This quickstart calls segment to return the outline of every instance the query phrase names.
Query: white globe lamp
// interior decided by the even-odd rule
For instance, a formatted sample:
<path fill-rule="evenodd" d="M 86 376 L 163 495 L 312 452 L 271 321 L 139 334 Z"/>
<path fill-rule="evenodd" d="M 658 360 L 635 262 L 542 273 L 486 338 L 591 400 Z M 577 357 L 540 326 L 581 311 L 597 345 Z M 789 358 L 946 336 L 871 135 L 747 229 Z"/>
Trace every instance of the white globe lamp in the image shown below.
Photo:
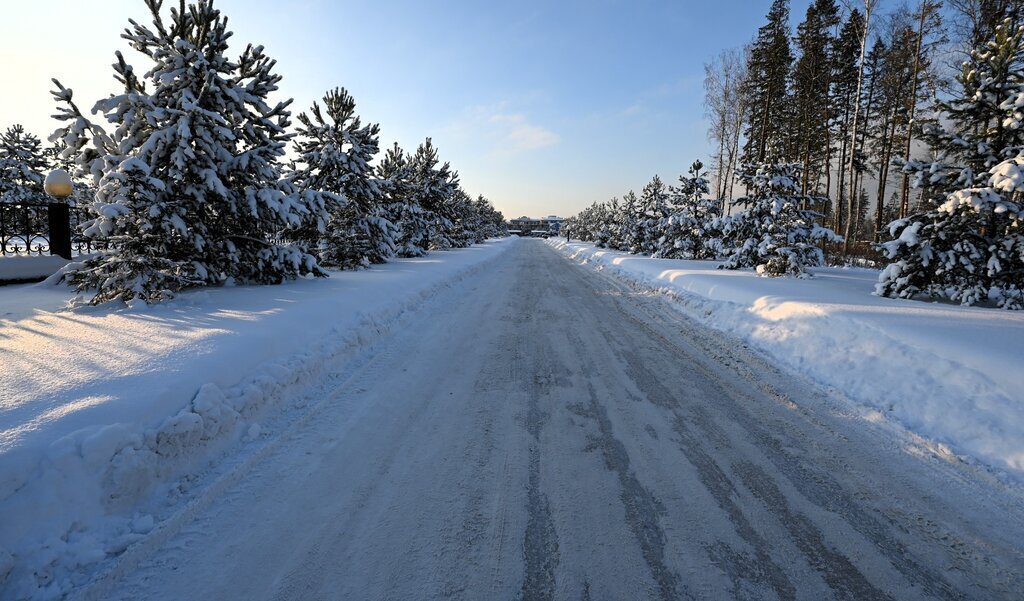
<path fill-rule="evenodd" d="M 72 195 L 73 189 L 73 183 L 70 175 L 65 169 L 55 169 L 48 174 L 44 181 L 44 191 L 50 196 L 56 199 L 65 199 Z"/>

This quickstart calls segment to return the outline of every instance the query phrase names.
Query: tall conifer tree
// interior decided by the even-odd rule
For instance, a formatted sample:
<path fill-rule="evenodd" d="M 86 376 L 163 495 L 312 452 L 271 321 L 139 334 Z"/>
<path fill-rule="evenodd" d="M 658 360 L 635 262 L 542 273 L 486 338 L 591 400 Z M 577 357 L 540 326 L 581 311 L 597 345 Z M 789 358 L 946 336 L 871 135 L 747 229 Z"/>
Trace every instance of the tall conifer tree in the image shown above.
<path fill-rule="evenodd" d="M 851 133 L 858 83 L 858 61 L 864 20 L 861 12 L 853 9 L 844 24 L 832 50 L 832 81 L 831 112 L 834 118 L 835 130 L 834 140 L 838 143 L 838 179 L 836 188 L 835 201 L 832 205 L 832 222 L 837 230 L 842 228 L 847 190 L 846 183 L 847 171 L 845 167 L 851 150 Z"/>
<path fill-rule="evenodd" d="M 39 138 L 25 131 L 23 125 L 15 124 L 0 135 L 0 202 L 6 203 L 40 201 L 45 201 L 42 184 L 48 167 L 48 162 Z"/>
<path fill-rule="evenodd" d="M 396 254 L 401 257 L 415 257 L 425 254 L 428 244 L 428 239 L 435 215 L 421 206 L 417 185 L 413 178 L 408 155 L 395 143 L 388 149 L 377 170 L 385 200 L 385 215 L 397 228 L 395 239 Z"/>
<path fill-rule="evenodd" d="M 93 208 L 97 218 L 86 231 L 93 237 L 117 242 L 117 249 L 88 260 L 63 275 L 77 289 L 94 292 L 93 303 L 115 299 L 157 301 L 189 286 L 233 283 L 275 283 L 304 274 L 320 274 L 315 258 L 297 248 L 271 242 L 278 233 L 311 217 L 314 209 L 280 189 L 281 161 L 289 138 L 289 101 L 268 104 L 268 97 L 276 91 L 280 76 L 273 73 L 275 64 L 259 46 L 247 45 L 237 60 L 228 58 L 230 33 L 226 18 L 207 0 L 171 9 L 169 22 L 161 12 L 162 0 L 147 0 L 153 26 L 132 21 L 121 37 L 154 64 L 140 77 L 118 52 L 114 71 L 124 90 L 97 103 L 95 108 L 115 130 L 110 134 L 87 120 L 73 103 L 71 91 L 58 84 L 55 96 L 62 104 L 58 117 L 68 123 L 50 139 L 64 141 L 68 156 L 77 156 L 80 169 L 92 173 L 99 188 Z"/>
<path fill-rule="evenodd" d="M 452 248 L 454 242 L 457 214 L 454 196 L 458 188 L 458 176 L 447 162 L 441 163 L 431 139 L 427 138 L 417 149 L 408 162 L 415 203 L 431 214 L 432 221 L 424 239 L 425 250 L 443 249 Z"/>
<path fill-rule="evenodd" d="M 919 295 L 946 298 L 966 305 L 989 300 L 1005 308 L 1024 309 L 1024 25 L 1009 18 L 996 28 L 994 39 L 974 52 L 971 61 L 965 63 L 959 79 L 963 91 L 951 101 L 936 104 L 944 118 L 925 127 L 924 137 L 939 154 L 933 162 L 909 161 L 903 169 L 913 176 L 914 187 L 922 188 L 935 208 L 894 222 L 889 226 L 892 240 L 881 245 L 892 263 L 881 273 L 876 291 L 880 295 L 909 298 Z"/>
<path fill-rule="evenodd" d="M 760 28 L 750 51 L 744 90 L 749 106 L 748 123 L 744 153 L 744 162 L 764 162 L 768 156 L 777 158 L 785 154 L 786 130 L 789 97 L 788 81 L 793 58 L 790 46 L 789 13 L 789 0 L 774 0 L 767 16 L 768 22 Z"/>
<path fill-rule="evenodd" d="M 817 182 L 827 169 L 826 158 L 829 143 L 830 123 L 829 98 L 833 67 L 830 57 L 834 40 L 832 31 L 839 22 L 838 9 L 834 0 L 817 0 L 807 8 L 806 19 L 798 26 L 796 41 L 799 56 L 794 65 L 792 76 L 792 121 L 789 125 L 794 158 L 804 165 L 801 193 L 817 192 Z"/>
<path fill-rule="evenodd" d="M 307 244 L 316 249 L 324 266 L 354 268 L 383 262 L 394 253 L 394 225 L 385 217 L 383 205 L 384 198 L 378 180 L 374 177 L 371 162 L 379 150 L 377 124 L 362 125 L 355 111 L 355 99 L 343 88 L 335 88 L 323 96 L 323 109 L 315 102 L 309 114 L 303 112 L 297 117 L 301 124 L 295 146 L 299 158 L 298 167 L 289 175 L 289 181 L 295 185 L 299 194 L 311 191 L 323 193 L 330 219 L 316 228 L 306 227 L 303 231 Z"/>

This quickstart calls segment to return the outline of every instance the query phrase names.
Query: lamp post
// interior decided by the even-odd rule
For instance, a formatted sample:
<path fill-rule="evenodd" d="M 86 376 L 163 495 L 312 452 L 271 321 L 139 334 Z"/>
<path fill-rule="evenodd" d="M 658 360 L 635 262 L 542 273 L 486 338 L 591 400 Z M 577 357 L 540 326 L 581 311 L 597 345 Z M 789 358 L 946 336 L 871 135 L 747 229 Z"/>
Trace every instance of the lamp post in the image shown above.
<path fill-rule="evenodd" d="M 55 169 L 47 175 L 44 181 L 44 191 L 55 200 L 49 203 L 48 208 L 49 243 L 51 255 L 57 255 L 69 260 L 71 259 L 71 242 L 70 213 L 67 199 L 73 193 L 73 183 L 70 175 L 65 169 Z"/>

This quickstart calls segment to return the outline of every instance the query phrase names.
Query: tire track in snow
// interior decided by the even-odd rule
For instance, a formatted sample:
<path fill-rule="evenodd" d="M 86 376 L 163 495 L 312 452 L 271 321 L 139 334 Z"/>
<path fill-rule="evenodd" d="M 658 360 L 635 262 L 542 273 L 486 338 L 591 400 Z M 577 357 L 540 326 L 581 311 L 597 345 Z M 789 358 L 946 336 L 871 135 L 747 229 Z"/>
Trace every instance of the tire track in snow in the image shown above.
<path fill-rule="evenodd" d="M 736 381 L 721 377 L 721 367 L 708 365 L 707 360 L 694 351 L 705 350 L 713 360 L 728 355 L 726 351 L 701 334 L 701 328 L 690 323 L 682 316 L 666 315 L 664 307 L 652 307 L 648 302 L 655 299 L 640 299 L 633 307 L 643 310 L 644 319 L 631 319 L 635 325 L 677 355 L 679 364 L 685 364 L 701 373 L 707 381 L 716 383 L 720 390 L 719 401 L 713 408 L 722 418 L 738 423 L 780 474 L 784 475 L 799 493 L 810 502 L 838 516 L 873 544 L 907 580 L 919 586 L 931 597 L 943 599 L 962 599 L 963 595 L 942 575 L 917 560 L 904 545 L 892 537 L 890 529 L 869 515 L 851 499 L 846 490 L 831 474 L 846 472 L 846 465 L 834 465 L 827 471 L 812 463 L 792 457 L 783 448 L 780 437 L 799 445 L 805 437 L 787 423 L 762 414 L 755 415 L 750 411 L 760 403 L 741 389 Z M 797 530 L 790 530 L 794 540 L 832 587 L 842 596 L 849 590 L 867 592 L 871 588 L 864 576 L 844 557 L 813 543 L 823 536 L 810 521 Z M 793 403 L 747 365 L 740 365 L 735 355 L 729 366 L 731 370 L 745 372 L 746 380 L 759 391 L 781 403 Z M 690 421 L 701 427 L 704 435 L 714 438 L 716 433 L 709 420 L 677 413 L 677 424 Z M 684 334 L 689 342 L 706 344 L 705 349 L 686 349 L 668 332 Z M 791 526 L 786 520 L 792 515 L 786 508 L 768 504 L 769 509 L 779 514 L 780 523 Z M 812 420 L 813 424 L 840 439 L 844 438 L 819 420 Z M 680 405 L 670 397 L 655 396 L 677 411 Z M 873 593 L 862 598 L 891 598 L 874 588 Z M 761 375 L 776 370 L 772 365 L 762 364 Z M 830 461 L 827 449 L 816 455 L 819 460 Z M 776 495 L 760 495 L 760 500 L 783 498 Z M 834 565 L 820 558 L 836 560 Z M 743 479 L 745 485 L 756 480 Z M 747 474 L 752 464 L 745 464 Z M 766 423 L 771 423 L 771 430 L 764 427 Z M 834 574 L 848 575 L 837 579 Z M 623 314 L 632 315 L 624 307 Z M 690 450 L 698 447 L 691 443 Z"/>
<path fill-rule="evenodd" d="M 892 598 L 872 585 L 843 555 L 816 543 L 824 540 L 822 532 L 813 522 L 787 508 L 769 504 L 785 498 L 777 486 L 772 494 L 762 486 L 782 476 L 803 499 L 840 519 L 872 545 L 898 573 L 928 598 L 961 599 L 972 597 L 893 535 L 913 524 L 884 523 L 863 508 L 833 474 L 848 474 L 852 466 L 844 462 L 826 442 L 830 440 L 846 445 L 851 439 L 832 428 L 810 410 L 796 405 L 773 384 L 780 381 L 785 388 L 807 393 L 807 385 L 782 372 L 759 355 L 726 346 L 733 341 L 723 334 L 712 332 L 669 307 L 662 298 L 636 291 L 611 277 L 591 272 L 586 275 L 608 283 L 620 295 L 608 295 L 628 324 L 615 324 L 623 332 L 638 331 L 673 357 L 672 364 L 683 365 L 701 375 L 700 380 L 713 384 L 715 403 L 706 405 L 724 422 L 738 425 L 777 475 L 758 478 L 728 479 L 728 455 L 739 451 L 728 447 L 716 449 L 717 463 L 712 463 L 734 487 L 745 486 L 783 523 L 794 517 L 801 523 L 789 533 L 805 556 L 839 597 Z M 722 431 L 707 420 L 695 419 L 672 393 L 660 394 L 649 387 L 645 392 L 649 399 L 675 412 L 677 424 L 689 422 L 702 427 L 701 435 L 710 440 L 724 441 Z M 936 544 L 949 546 L 954 564 L 972 559 L 954 551 L 973 547 L 949 531 L 929 538 Z M 995 582 L 976 581 L 968 583 L 998 597 L 1015 589 L 1012 573 L 1004 575 L 1006 579 Z M 766 410 L 765 400 L 772 400 L 798 414 L 804 423 L 797 426 Z M 813 451 L 808 457 L 792 455 L 790 446 Z M 635 382 L 652 382 L 660 386 L 658 378 L 633 377 Z M 632 362 L 634 373 L 644 370 L 642 361 Z M 968 574 L 979 566 L 958 566 Z M 628 362 L 631 353 L 620 351 L 620 357 Z M 807 423 L 818 437 L 808 437 Z M 740 462 L 748 475 L 752 464 Z M 704 446 L 699 439 L 687 450 Z M 611 322 L 597 324 L 602 328 L 610 327 Z M 735 569 L 743 569 L 743 562 L 737 562 Z M 612 341 L 616 335 L 606 331 Z"/>
<path fill-rule="evenodd" d="M 807 517 L 792 510 L 782 493 L 765 471 L 753 463 L 741 462 L 735 466 L 742 480 L 757 498 L 773 509 L 790 533 L 793 539 L 815 569 L 821 573 L 832 590 L 836 593 L 838 598 L 854 601 L 865 601 L 869 600 L 892 601 L 893 597 L 873 586 L 848 558 L 828 547 L 821 532 Z"/>
<path fill-rule="evenodd" d="M 528 520 L 523 545 L 524 551 L 525 575 L 520 598 L 524 601 L 545 601 L 554 599 L 555 589 L 555 570 L 558 564 L 558 541 L 551 514 L 549 499 L 540 491 L 539 447 L 532 445 L 530 451 L 528 501 Z"/>
<path fill-rule="evenodd" d="M 529 357 L 528 381 L 519 383 L 526 385 L 527 395 L 526 429 L 530 436 L 529 447 L 527 504 L 528 517 L 523 545 L 525 574 L 520 598 L 524 601 L 549 601 L 555 598 L 555 571 L 559 562 L 558 537 L 555 528 L 549 500 L 541 489 L 541 432 L 549 414 L 540 408 L 542 397 L 546 397 L 551 381 L 549 362 L 550 354 L 536 325 L 538 321 L 532 311 L 537 306 L 540 290 L 535 287 L 528 287 L 529 293 L 518 301 L 520 305 L 519 318 L 528 325 L 524 328 L 517 328 L 515 353 L 518 361 L 522 361 L 521 348 Z"/>
<path fill-rule="evenodd" d="M 733 595 L 740 597 L 745 582 L 770 589 L 782 600 L 795 599 L 796 590 L 782 568 L 771 556 L 772 545 L 754 529 L 737 501 L 737 489 L 725 471 L 705 448 L 710 441 L 719 455 L 732 449 L 726 434 L 711 421 L 707 412 L 698 400 L 690 400 L 682 390 L 671 390 L 662 381 L 664 373 L 671 373 L 671 365 L 686 365 L 690 362 L 668 360 L 669 366 L 659 363 L 650 366 L 650 354 L 640 355 L 641 348 L 627 338 L 628 333 L 621 330 L 623 323 L 608 321 L 598 326 L 607 339 L 622 342 L 615 350 L 632 383 L 642 395 L 637 401 L 645 400 L 670 412 L 675 416 L 673 428 L 680 437 L 679 444 L 684 456 L 695 469 L 702 485 L 725 514 L 739 537 L 753 548 L 753 553 L 735 549 L 722 540 L 706 546 L 707 557 L 727 574 L 733 582 Z M 700 433 L 694 436 L 686 427 L 687 423 L 700 424 Z M 691 377 L 687 382 L 690 386 L 699 381 Z"/>
<path fill-rule="evenodd" d="M 722 510 L 726 512 L 738 535 L 753 548 L 753 558 L 744 552 L 733 549 L 724 543 L 708 550 L 710 559 L 733 579 L 734 593 L 738 593 L 743 581 L 750 580 L 768 587 L 783 601 L 795 600 L 796 596 L 795 587 L 782 569 L 771 557 L 772 544 L 757 532 L 737 502 L 738 492 L 732 482 L 704 448 L 704 442 L 688 430 L 686 420 L 678 416 L 674 425 L 682 450 L 698 472 L 703 483 Z M 718 439 L 723 440 L 725 436 L 720 434 Z"/>
<path fill-rule="evenodd" d="M 641 547 L 643 557 L 658 588 L 660 598 L 665 601 L 680 599 L 696 599 L 681 584 L 677 575 L 667 567 L 665 558 L 666 536 L 659 522 L 659 516 L 664 513 L 664 507 L 653 493 L 642 485 L 630 468 L 630 458 L 625 446 L 613 434 L 610 420 L 605 409 L 599 402 L 597 393 L 592 384 L 587 382 L 589 404 L 575 409 L 579 416 L 595 420 L 600 434 L 593 442 L 593 448 L 601 452 L 607 468 L 617 476 L 621 489 L 621 500 L 625 513 L 626 521 Z"/>
<path fill-rule="evenodd" d="M 591 436 L 586 450 L 600 452 L 605 468 L 613 474 L 619 485 L 619 498 L 628 530 L 632 533 L 655 586 L 650 592 L 662 600 L 691 599 L 696 598 L 680 580 L 677 574 L 667 565 L 666 552 L 667 536 L 660 522 L 664 507 L 653 492 L 642 484 L 631 467 L 631 460 L 626 446 L 614 435 L 611 420 L 593 383 L 600 371 L 595 364 L 589 348 L 581 339 L 573 327 L 563 326 L 575 356 L 575 362 L 583 368 L 582 378 L 586 391 L 586 401 L 573 404 L 568 407 L 570 412 L 593 423 L 597 430 L 597 436 Z M 572 290 L 590 292 L 578 306 L 572 308 L 575 317 L 589 318 L 587 325 L 603 331 L 596 314 L 601 308 L 593 306 L 599 295 L 592 282 L 580 277 L 580 273 L 574 270 L 568 274 L 576 282 Z M 562 301 L 570 295 L 565 273 L 551 274 L 550 263 L 544 262 L 548 278 L 557 283 Z M 581 594 L 583 599 L 590 599 L 590 585 L 584 581 Z M 607 333 L 607 339 L 615 339 L 613 335 Z"/>

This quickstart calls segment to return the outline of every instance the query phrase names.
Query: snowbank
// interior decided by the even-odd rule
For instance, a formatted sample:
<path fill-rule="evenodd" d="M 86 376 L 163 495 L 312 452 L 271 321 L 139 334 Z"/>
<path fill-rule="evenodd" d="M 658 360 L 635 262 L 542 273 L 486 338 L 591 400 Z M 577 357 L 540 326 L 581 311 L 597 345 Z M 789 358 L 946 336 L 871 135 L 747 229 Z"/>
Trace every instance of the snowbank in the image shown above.
<path fill-rule="evenodd" d="M 6 256 L 0 257 L 0 282 L 39 279 L 47 277 L 59 270 L 67 264 L 70 260 L 57 256 L 43 255 L 45 256 Z"/>
<path fill-rule="evenodd" d="M 1020 371 L 1024 348 L 1024 313 L 871 296 L 879 272 L 867 269 L 822 268 L 813 270 L 815 279 L 761 278 L 749 270 L 719 271 L 715 262 L 651 259 L 553 239 L 547 243 L 579 263 L 590 265 L 634 285 L 671 294 L 682 310 L 716 328 L 740 336 L 787 366 L 837 390 L 868 409 L 869 420 L 887 416 L 912 432 L 942 445 L 956 454 L 980 460 L 1002 476 L 1024 482 L 1024 372 Z"/>
<path fill-rule="evenodd" d="M 259 420 L 265 411 L 313 380 L 326 364 L 353 354 L 430 295 L 480 268 L 516 242 L 504 239 L 469 248 L 400 260 L 365 271 L 334 273 L 330 279 L 302 280 L 278 286 L 211 289 L 187 293 L 168 303 L 152 307 L 68 309 L 69 288 L 43 284 L 6 287 L 0 294 L 0 575 L 0 599 L 59 597 L 76 585 L 87 567 L 122 551 L 155 527 L 151 516 L 134 513 L 141 499 L 202 465 L 231 442 L 260 436 Z"/>

